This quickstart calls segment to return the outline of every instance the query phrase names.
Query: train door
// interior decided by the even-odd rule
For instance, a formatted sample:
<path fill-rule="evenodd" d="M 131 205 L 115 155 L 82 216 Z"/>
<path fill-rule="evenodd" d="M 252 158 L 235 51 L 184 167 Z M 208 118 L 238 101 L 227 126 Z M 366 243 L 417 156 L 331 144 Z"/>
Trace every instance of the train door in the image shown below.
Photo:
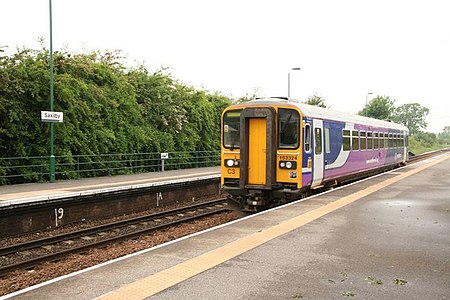
<path fill-rule="evenodd" d="M 312 188 L 320 186 L 322 182 L 324 174 L 324 165 L 323 142 L 323 120 L 313 119 L 313 138 L 314 142 L 313 155 L 313 178 L 311 186 Z"/>
<path fill-rule="evenodd" d="M 249 118 L 248 128 L 249 142 L 248 149 L 249 153 L 248 168 L 248 184 L 265 185 L 266 183 L 266 163 L 265 165 L 266 157 L 266 118 Z"/>
<path fill-rule="evenodd" d="M 404 149 L 403 158 L 403 162 L 406 162 L 408 159 L 408 152 L 409 148 L 408 137 L 408 132 L 404 131 L 403 132 L 403 151 Z"/>

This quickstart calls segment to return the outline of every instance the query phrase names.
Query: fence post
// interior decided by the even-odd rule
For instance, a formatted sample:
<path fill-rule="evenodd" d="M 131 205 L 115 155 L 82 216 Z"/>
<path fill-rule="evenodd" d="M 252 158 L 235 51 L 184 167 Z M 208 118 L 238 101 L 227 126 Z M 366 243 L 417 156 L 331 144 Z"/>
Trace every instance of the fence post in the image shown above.
<path fill-rule="evenodd" d="M 43 156 L 40 156 L 40 171 L 41 169 L 40 174 L 40 182 L 43 182 L 43 164 L 44 166 L 43 160 Z"/>
<path fill-rule="evenodd" d="M 195 151 L 196 164 L 196 168 L 198 168 L 198 162 L 199 164 L 198 160 L 199 158 L 198 155 L 199 157 L 198 151 Z"/>
<path fill-rule="evenodd" d="M 80 179 L 80 165 L 79 161 L 80 157 L 78 154 L 77 159 L 77 179 Z"/>
<path fill-rule="evenodd" d="M 110 168 L 111 154 L 109 153 L 107 158 L 108 162 L 107 160 L 107 166 L 108 176 L 111 176 Z"/>

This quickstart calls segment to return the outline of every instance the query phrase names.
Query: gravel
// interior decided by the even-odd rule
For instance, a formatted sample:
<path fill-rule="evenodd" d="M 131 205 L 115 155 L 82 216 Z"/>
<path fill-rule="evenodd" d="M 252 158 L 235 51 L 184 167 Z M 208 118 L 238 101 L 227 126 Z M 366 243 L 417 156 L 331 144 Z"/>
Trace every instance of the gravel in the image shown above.
<path fill-rule="evenodd" d="M 211 217 L 207 217 L 172 228 L 136 239 L 111 245 L 101 249 L 93 249 L 83 254 L 72 255 L 60 261 L 43 264 L 31 270 L 18 270 L 0 278 L 0 295 L 8 294 L 51 279 L 93 266 L 100 263 L 164 243 L 183 236 L 222 224 L 239 218 L 238 214 L 234 212 L 228 212 L 223 214 L 219 214 Z M 16 243 L 31 237 L 27 237 L 18 237 L 10 239 L 7 243 Z M 73 230 L 80 228 L 78 224 L 71 228 L 67 227 L 56 230 L 58 232 Z M 55 230 L 48 231 L 37 234 L 38 237 L 55 234 Z"/>

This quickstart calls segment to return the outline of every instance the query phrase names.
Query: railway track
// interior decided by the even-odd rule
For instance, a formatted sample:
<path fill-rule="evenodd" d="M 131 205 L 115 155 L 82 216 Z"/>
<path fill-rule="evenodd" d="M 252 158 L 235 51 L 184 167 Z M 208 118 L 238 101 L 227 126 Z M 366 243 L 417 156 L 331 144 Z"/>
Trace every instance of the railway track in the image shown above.
<path fill-rule="evenodd" d="M 416 155 L 410 153 L 408 163 L 411 163 L 429 158 L 440 154 L 446 152 L 450 151 L 450 148 L 446 148 L 442 149 L 428 152 L 422 154 Z"/>
<path fill-rule="evenodd" d="M 81 253 L 93 248 L 101 248 L 111 244 L 135 238 L 141 235 L 147 234 L 201 218 L 228 211 L 224 197 L 216 200 L 181 208 L 125 220 L 68 233 L 23 243 L 0 248 L 0 277 L 12 271 L 19 269 L 31 269 L 42 263 L 50 261 L 58 261 L 70 254 Z"/>

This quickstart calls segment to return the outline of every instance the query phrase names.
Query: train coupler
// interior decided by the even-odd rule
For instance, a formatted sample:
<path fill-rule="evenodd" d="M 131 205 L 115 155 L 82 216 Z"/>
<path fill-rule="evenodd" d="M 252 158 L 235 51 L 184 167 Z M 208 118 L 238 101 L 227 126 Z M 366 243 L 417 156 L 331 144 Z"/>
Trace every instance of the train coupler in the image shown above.
<path fill-rule="evenodd" d="M 264 205 L 263 196 L 262 191 L 258 190 L 250 190 L 246 198 L 246 202 L 248 206 L 260 207 Z"/>

